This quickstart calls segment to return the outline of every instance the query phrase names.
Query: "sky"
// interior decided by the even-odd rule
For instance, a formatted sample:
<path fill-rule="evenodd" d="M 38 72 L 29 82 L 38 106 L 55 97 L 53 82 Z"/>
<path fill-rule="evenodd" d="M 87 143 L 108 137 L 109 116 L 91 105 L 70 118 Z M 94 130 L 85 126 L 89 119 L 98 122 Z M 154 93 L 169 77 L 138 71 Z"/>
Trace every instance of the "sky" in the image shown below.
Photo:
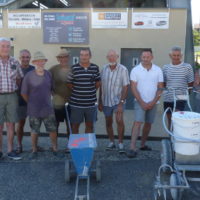
<path fill-rule="evenodd" d="M 191 1 L 192 11 L 192 16 L 193 24 L 197 24 L 200 23 L 200 0 L 193 0 Z"/>

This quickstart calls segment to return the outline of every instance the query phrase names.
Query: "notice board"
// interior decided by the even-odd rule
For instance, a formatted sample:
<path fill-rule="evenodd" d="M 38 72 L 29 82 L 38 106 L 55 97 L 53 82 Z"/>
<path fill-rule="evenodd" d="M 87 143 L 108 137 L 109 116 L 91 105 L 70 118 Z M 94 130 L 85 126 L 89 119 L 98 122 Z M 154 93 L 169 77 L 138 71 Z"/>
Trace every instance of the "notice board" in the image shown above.
<path fill-rule="evenodd" d="M 43 41 L 44 43 L 53 44 L 89 44 L 89 13 L 83 12 L 76 12 L 78 13 L 72 12 L 67 12 L 69 13 L 61 12 L 46 12 L 48 13 L 43 13 Z"/>

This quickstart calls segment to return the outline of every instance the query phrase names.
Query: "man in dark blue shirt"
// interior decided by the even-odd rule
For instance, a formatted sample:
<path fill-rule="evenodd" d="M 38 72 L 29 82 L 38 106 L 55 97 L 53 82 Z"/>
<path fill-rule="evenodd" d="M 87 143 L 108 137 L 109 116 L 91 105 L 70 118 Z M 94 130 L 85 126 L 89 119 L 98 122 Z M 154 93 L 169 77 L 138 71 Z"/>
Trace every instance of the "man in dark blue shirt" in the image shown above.
<path fill-rule="evenodd" d="M 27 115 L 27 104 L 24 100 L 20 94 L 21 87 L 20 85 L 19 93 L 19 97 L 18 95 L 19 100 L 19 104 L 18 113 L 19 121 L 17 125 L 17 129 L 16 131 L 18 140 L 18 144 L 17 151 L 18 153 L 22 153 L 23 150 L 22 145 L 22 141 L 24 133 L 24 127 Z M 34 66 L 30 65 L 31 55 L 29 51 L 30 50 L 24 49 L 20 51 L 19 59 L 20 59 L 21 68 L 24 74 L 24 76 L 30 71 L 34 70 L 35 68 Z"/>

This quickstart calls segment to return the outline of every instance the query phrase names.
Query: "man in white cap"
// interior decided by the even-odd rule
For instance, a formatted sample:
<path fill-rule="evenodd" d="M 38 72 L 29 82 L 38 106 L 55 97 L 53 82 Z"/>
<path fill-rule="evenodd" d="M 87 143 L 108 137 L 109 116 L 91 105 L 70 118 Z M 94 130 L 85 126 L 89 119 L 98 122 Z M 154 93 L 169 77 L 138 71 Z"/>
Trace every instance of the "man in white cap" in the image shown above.
<path fill-rule="evenodd" d="M 59 123 L 62 122 L 66 121 L 66 127 L 68 127 L 67 125 L 67 121 L 65 109 L 65 103 L 69 101 L 69 98 L 71 94 L 71 90 L 68 86 L 67 88 L 67 79 L 71 70 L 71 68 L 69 65 L 69 51 L 68 51 L 65 49 L 61 49 L 58 55 L 56 56 L 59 63 L 60 64 L 55 65 L 52 67 L 51 67 L 49 71 L 50 71 L 52 75 L 53 85 L 53 103 L 55 114 L 56 119 L 57 123 L 57 131 L 58 133 Z M 69 135 L 69 130 L 67 130 L 67 135 Z"/>
<path fill-rule="evenodd" d="M 16 122 L 18 122 L 17 110 L 18 108 L 18 101 L 17 90 L 23 76 L 23 73 L 20 67 L 20 65 L 18 61 L 14 58 L 10 56 L 11 46 L 11 44 L 10 39 L 6 38 L 0 38 L 0 157 L 1 159 L 3 155 L 2 151 L 3 133 L 3 126 L 5 121 L 7 129 L 8 147 L 8 157 L 12 159 L 17 160 L 21 159 L 13 149 L 14 130 L 14 126 Z"/>
<path fill-rule="evenodd" d="M 50 72 L 44 69 L 47 60 L 42 52 L 39 51 L 34 54 L 32 63 L 35 67 L 35 70 L 28 72 L 24 78 L 22 83 L 21 94 L 24 99 L 27 103 L 27 113 L 29 117 L 30 125 L 31 129 L 32 145 L 32 154 L 31 158 L 33 159 L 37 158 L 37 154 L 38 148 L 37 144 L 38 140 L 38 135 L 40 132 L 41 123 L 43 122 L 45 126 L 47 133 L 49 131 L 52 144 L 53 154 L 57 156 L 57 135 L 56 131 L 57 129 L 55 116 L 53 107 L 51 102 L 52 84 L 52 77 Z"/>

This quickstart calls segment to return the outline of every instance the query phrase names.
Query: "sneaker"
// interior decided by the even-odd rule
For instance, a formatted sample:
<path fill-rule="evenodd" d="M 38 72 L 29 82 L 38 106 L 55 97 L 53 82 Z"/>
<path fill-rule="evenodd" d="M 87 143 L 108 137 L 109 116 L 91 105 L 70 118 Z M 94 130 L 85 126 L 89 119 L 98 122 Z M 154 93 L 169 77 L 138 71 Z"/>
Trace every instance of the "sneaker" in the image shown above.
<path fill-rule="evenodd" d="M 137 156 L 137 152 L 134 150 L 130 149 L 126 154 L 128 158 L 133 158 Z"/>
<path fill-rule="evenodd" d="M 14 160 L 21 160 L 22 158 L 14 151 L 10 152 L 7 154 L 8 157 Z"/>
<path fill-rule="evenodd" d="M 116 147 L 114 143 L 115 142 L 110 142 L 106 148 L 106 150 L 111 151 L 109 150 L 114 150 Z"/>
<path fill-rule="evenodd" d="M 125 151 L 123 143 L 119 143 L 118 145 L 118 149 L 119 153 L 125 153 Z"/>
<path fill-rule="evenodd" d="M 3 157 L 3 153 L 1 151 L 0 153 L 0 159 L 4 158 Z"/>
<path fill-rule="evenodd" d="M 37 159 L 38 155 L 38 153 L 36 152 L 32 152 L 30 156 L 30 160 L 32 160 Z"/>

